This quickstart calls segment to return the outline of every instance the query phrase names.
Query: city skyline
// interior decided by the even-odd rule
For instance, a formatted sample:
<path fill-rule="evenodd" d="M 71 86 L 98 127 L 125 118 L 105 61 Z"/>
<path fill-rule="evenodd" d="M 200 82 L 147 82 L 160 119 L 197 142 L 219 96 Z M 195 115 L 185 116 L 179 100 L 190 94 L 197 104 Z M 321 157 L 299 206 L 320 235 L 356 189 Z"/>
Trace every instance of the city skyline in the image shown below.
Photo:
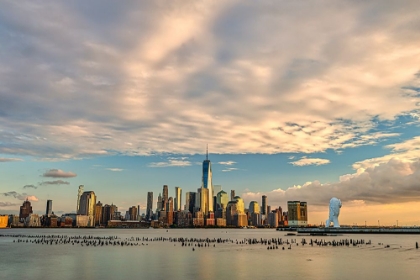
<path fill-rule="evenodd" d="M 100 202 L 117 205 L 123 212 L 138 204 L 145 213 L 149 191 L 153 193 L 153 210 L 163 185 L 168 185 L 169 195 L 175 199 L 175 187 L 181 188 L 184 206 L 186 193 L 195 192 L 203 185 L 203 163 L 208 145 L 213 187 L 219 184 L 228 195 L 232 189 L 247 205 L 254 200 L 262 207 L 262 196 L 267 195 L 267 206 L 285 208 L 288 201 L 306 201 L 308 209 L 308 224 L 318 224 L 328 218 L 328 201 L 334 196 L 342 200 L 340 220 L 342 224 L 380 224 L 420 225 L 420 144 L 420 66 L 419 7 L 415 1 L 357 3 L 337 0 L 308 3 L 281 1 L 276 3 L 226 0 L 215 3 L 210 1 L 174 1 L 166 4 L 143 1 L 121 5 L 112 1 L 83 1 L 34 3 L 30 1 L 4 1 L 0 14 L 0 214 L 17 213 L 24 200 L 31 201 L 34 212 L 44 214 L 47 201 L 52 200 L 56 213 L 75 212 L 78 185 L 85 185 L 85 191 L 94 191 Z"/>

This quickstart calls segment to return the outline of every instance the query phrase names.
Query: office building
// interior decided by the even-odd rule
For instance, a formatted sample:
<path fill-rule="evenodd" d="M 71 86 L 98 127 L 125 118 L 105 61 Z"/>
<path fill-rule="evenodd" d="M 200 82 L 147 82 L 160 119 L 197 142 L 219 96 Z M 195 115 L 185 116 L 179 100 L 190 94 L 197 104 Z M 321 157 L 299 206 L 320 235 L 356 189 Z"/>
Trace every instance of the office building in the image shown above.
<path fill-rule="evenodd" d="M 224 191 L 223 190 L 219 192 L 218 191 L 216 198 L 217 196 L 216 202 L 217 200 L 217 205 L 216 210 L 220 209 L 218 208 L 226 209 L 227 205 L 228 201 L 229 202 L 228 198 L 228 194 Z"/>
<path fill-rule="evenodd" d="M 267 209 L 267 197 L 268 196 L 264 195 L 262 197 L 262 207 L 261 212 L 263 215 L 267 215 L 268 214 Z"/>
<path fill-rule="evenodd" d="M 102 203 L 99 201 L 98 201 L 95 206 L 95 220 L 94 222 L 95 226 L 103 226 L 102 222 L 101 224 L 102 219 L 102 215 L 103 207 Z"/>
<path fill-rule="evenodd" d="M 167 205 L 169 197 L 168 192 L 168 186 L 166 185 L 163 186 L 162 201 L 162 210 L 165 211 L 167 210 Z"/>
<path fill-rule="evenodd" d="M 235 190 L 231 190 L 230 202 L 231 201 L 233 201 L 235 196 Z"/>
<path fill-rule="evenodd" d="M 20 206 L 19 219 L 20 220 L 26 220 L 27 216 L 28 217 L 33 213 L 32 208 L 30 201 L 27 200 L 23 202 L 22 206 Z"/>
<path fill-rule="evenodd" d="M 88 216 L 88 226 L 93 228 L 94 224 L 95 216 L 96 196 L 94 192 L 92 191 L 84 191 L 80 198 L 78 215 L 84 215 Z"/>
<path fill-rule="evenodd" d="M 185 210 L 187 210 L 192 214 L 194 213 L 196 197 L 196 192 L 187 192 L 186 195 L 186 199 Z"/>
<path fill-rule="evenodd" d="M 47 200 L 46 209 L 46 217 L 50 217 L 52 214 L 52 200 Z"/>
<path fill-rule="evenodd" d="M 153 192 L 148 192 L 147 197 L 146 215 L 146 219 L 147 221 L 151 219 L 152 219 L 153 211 L 152 212 L 153 202 Z"/>
<path fill-rule="evenodd" d="M 181 209 L 182 201 L 182 189 L 179 187 L 175 187 L 175 193 L 174 210 L 175 212 L 183 210 Z"/>
<path fill-rule="evenodd" d="M 213 202 L 213 198 L 214 194 L 212 180 L 212 172 L 211 163 L 209 159 L 208 158 L 208 150 L 207 148 L 206 158 L 207 159 L 203 161 L 202 180 L 202 187 L 209 190 L 208 191 L 207 197 L 208 211 L 214 212 Z"/>
<path fill-rule="evenodd" d="M 298 227 L 303 226 L 307 226 L 307 222 L 308 218 L 307 215 L 307 204 L 306 202 L 294 201 L 288 201 L 288 225 L 291 226 Z"/>

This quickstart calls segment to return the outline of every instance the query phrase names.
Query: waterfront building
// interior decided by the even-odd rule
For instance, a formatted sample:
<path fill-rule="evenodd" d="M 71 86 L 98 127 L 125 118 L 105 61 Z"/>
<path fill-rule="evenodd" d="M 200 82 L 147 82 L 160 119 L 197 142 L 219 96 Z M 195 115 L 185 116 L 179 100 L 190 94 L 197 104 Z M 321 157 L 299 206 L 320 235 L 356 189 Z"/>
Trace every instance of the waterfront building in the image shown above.
<path fill-rule="evenodd" d="M 109 220 L 115 220 L 117 216 L 118 208 L 117 206 L 112 204 L 111 205 L 105 204 L 107 205 L 103 206 L 102 213 L 101 225 L 107 225 Z"/>
<path fill-rule="evenodd" d="M 9 217 L 5 215 L 0 215 L 0 228 L 6 228 L 8 225 Z"/>
<path fill-rule="evenodd" d="M 200 211 L 204 213 L 204 215 L 207 215 L 210 210 L 209 201 L 209 189 L 202 187 L 198 189 L 197 194 L 198 201 L 198 205 L 197 205 Z"/>
<path fill-rule="evenodd" d="M 84 191 L 84 185 L 80 185 L 78 189 L 77 205 L 76 212 L 77 213 L 79 213 L 80 205 L 80 200 L 82 195 Z"/>
<path fill-rule="evenodd" d="M 226 210 L 226 226 L 236 226 L 234 223 L 234 215 L 237 214 L 237 201 L 231 201 L 229 202 L 228 202 Z"/>
<path fill-rule="evenodd" d="M 148 192 L 147 195 L 146 213 L 146 220 L 148 221 L 152 219 L 153 213 L 153 192 Z"/>
<path fill-rule="evenodd" d="M 233 225 L 237 227 L 244 227 L 248 226 L 248 224 L 247 215 L 244 213 L 237 213 L 233 215 Z"/>
<path fill-rule="evenodd" d="M 221 227 L 226 227 L 226 219 L 222 218 L 216 218 L 216 226 Z"/>
<path fill-rule="evenodd" d="M 231 190 L 230 201 L 233 201 L 235 196 L 235 190 Z"/>
<path fill-rule="evenodd" d="M 101 224 L 102 216 L 103 206 L 101 202 L 99 201 L 98 201 L 95 206 L 95 218 L 94 222 L 95 226 L 100 226 L 105 224 Z"/>
<path fill-rule="evenodd" d="M 84 215 L 88 216 L 89 222 L 88 221 L 88 226 L 92 227 L 95 225 L 94 222 L 95 216 L 96 196 L 94 192 L 92 191 L 84 191 L 80 198 L 79 209 L 78 215 Z"/>
<path fill-rule="evenodd" d="M 129 208 L 128 213 L 129 219 L 127 220 L 136 221 L 138 218 L 137 219 L 138 213 L 137 211 L 139 209 L 135 206 L 133 206 Z"/>
<path fill-rule="evenodd" d="M 209 190 L 206 199 L 208 201 L 204 202 L 208 205 L 208 211 L 214 211 L 213 202 L 213 198 L 214 194 L 212 180 L 212 172 L 211 163 L 209 159 L 208 158 L 208 150 L 207 148 L 206 158 L 207 159 L 203 161 L 202 170 L 202 187 Z"/>
<path fill-rule="evenodd" d="M 307 204 L 306 202 L 294 201 L 288 201 L 288 225 L 293 227 L 294 226 L 307 226 L 307 222 L 308 218 L 307 213 Z"/>
<path fill-rule="evenodd" d="M 249 212 L 252 213 L 260 213 L 260 209 L 259 205 L 257 201 L 251 201 L 249 205 Z"/>
<path fill-rule="evenodd" d="M 268 196 L 264 195 L 262 197 L 262 207 L 261 212 L 263 215 L 267 215 L 268 211 L 267 210 L 267 197 Z"/>
<path fill-rule="evenodd" d="M 24 219 L 25 221 L 28 216 L 33 213 L 32 208 L 30 201 L 27 200 L 23 202 L 22 206 L 20 206 L 19 219 L 23 221 Z"/>
<path fill-rule="evenodd" d="M 82 215 L 78 214 L 77 216 L 76 214 L 76 226 L 79 227 L 91 227 L 91 220 L 89 216 L 87 215 Z"/>
<path fill-rule="evenodd" d="M 208 215 L 207 219 L 205 221 L 206 226 L 215 226 L 215 219 L 214 214 L 213 212 L 209 212 Z"/>
<path fill-rule="evenodd" d="M 185 210 L 177 212 L 177 226 L 180 227 L 188 227 L 192 226 L 193 219 L 192 218 L 192 212 L 191 214 L 188 210 Z"/>
<path fill-rule="evenodd" d="M 49 217 L 52 215 L 52 200 L 47 200 L 46 209 L 46 216 Z"/>
<path fill-rule="evenodd" d="M 156 212 L 160 212 L 163 208 L 162 203 L 162 197 L 160 192 L 158 196 L 157 205 Z"/>
<path fill-rule="evenodd" d="M 169 197 L 168 192 L 168 186 L 166 185 L 163 186 L 162 201 L 162 210 L 166 211 L 167 209 L 167 205 Z"/>
<path fill-rule="evenodd" d="M 274 228 L 278 227 L 279 223 L 278 225 L 278 215 L 277 211 L 273 211 L 268 214 L 268 225 L 271 227 L 276 227 Z"/>
<path fill-rule="evenodd" d="M 245 211 L 244 202 L 242 198 L 238 196 L 235 196 L 234 199 L 237 203 L 237 213 L 244 214 L 245 214 Z"/>
<path fill-rule="evenodd" d="M 216 210 L 220 208 L 225 209 L 226 209 L 227 203 L 229 202 L 228 198 L 228 194 L 224 191 L 222 189 L 219 193 L 218 191 L 216 198 L 217 196 L 216 202 L 217 200 L 217 206 Z"/>
<path fill-rule="evenodd" d="M 260 226 L 261 224 L 261 214 L 259 213 L 253 212 L 251 213 L 250 214 L 250 219 L 251 225 L 256 226 Z"/>
<path fill-rule="evenodd" d="M 174 221 L 174 202 L 172 197 L 169 197 L 168 201 L 167 210 L 167 215 L 166 213 L 167 218 L 167 222 L 168 226 L 169 226 L 173 225 Z"/>
<path fill-rule="evenodd" d="M 41 227 L 41 221 L 39 215 L 35 214 L 30 214 L 25 220 L 25 226 L 30 227 Z"/>
<path fill-rule="evenodd" d="M 186 195 L 186 199 L 185 210 L 188 210 L 192 215 L 194 212 L 196 197 L 196 192 L 187 192 Z"/>
<path fill-rule="evenodd" d="M 204 215 L 202 211 L 197 211 L 196 210 L 195 215 L 193 219 L 193 226 L 196 227 L 203 227 L 204 225 Z"/>
<path fill-rule="evenodd" d="M 174 207 L 174 211 L 181 211 L 182 199 L 182 189 L 179 187 L 175 187 L 175 196 Z"/>

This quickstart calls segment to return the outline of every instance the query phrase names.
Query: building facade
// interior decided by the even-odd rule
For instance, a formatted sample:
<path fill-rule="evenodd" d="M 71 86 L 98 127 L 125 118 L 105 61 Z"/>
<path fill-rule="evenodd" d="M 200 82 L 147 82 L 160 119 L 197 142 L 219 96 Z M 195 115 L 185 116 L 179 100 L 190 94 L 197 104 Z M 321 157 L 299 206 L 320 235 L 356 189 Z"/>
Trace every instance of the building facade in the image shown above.
<path fill-rule="evenodd" d="M 288 216 L 287 214 L 288 220 L 288 226 L 297 227 L 303 226 L 307 226 L 308 225 L 307 220 L 308 222 L 307 209 L 307 204 L 306 202 L 294 201 L 288 201 Z"/>

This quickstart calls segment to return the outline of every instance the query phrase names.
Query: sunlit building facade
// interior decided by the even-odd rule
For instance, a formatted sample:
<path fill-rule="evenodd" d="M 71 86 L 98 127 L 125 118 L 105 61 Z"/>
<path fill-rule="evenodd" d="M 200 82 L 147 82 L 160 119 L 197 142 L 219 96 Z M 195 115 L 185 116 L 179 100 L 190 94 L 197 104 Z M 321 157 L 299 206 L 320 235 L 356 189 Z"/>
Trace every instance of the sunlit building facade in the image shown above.
<path fill-rule="evenodd" d="M 307 208 L 307 204 L 306 202 L 294 201 L 288 201 L 288 225 L 291 226 L 306 226 L 308 225 L 307 220 L 308 222 Z"/>

